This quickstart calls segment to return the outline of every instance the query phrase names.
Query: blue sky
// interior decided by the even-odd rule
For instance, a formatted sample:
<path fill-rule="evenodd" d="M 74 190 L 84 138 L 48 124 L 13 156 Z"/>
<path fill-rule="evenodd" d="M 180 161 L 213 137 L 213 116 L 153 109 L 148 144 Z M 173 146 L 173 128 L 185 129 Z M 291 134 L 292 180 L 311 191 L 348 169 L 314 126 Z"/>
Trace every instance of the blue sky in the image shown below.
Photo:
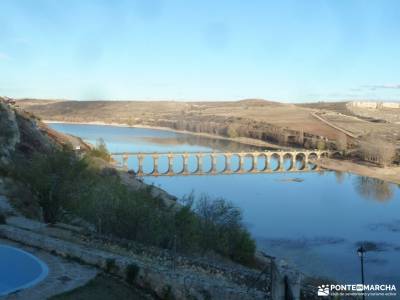
<path fill-rule="evenodd" d="M 355 99 L 400 100 L 400 1 L 376 0 L 300 0 L 292 1 L 186 0 L 0 0 L 0 95 L 16 97 L 65 98 L 75 99 L 190 100 L 226 100 L 248 98 L 260 98 L 290 102 Z"/>

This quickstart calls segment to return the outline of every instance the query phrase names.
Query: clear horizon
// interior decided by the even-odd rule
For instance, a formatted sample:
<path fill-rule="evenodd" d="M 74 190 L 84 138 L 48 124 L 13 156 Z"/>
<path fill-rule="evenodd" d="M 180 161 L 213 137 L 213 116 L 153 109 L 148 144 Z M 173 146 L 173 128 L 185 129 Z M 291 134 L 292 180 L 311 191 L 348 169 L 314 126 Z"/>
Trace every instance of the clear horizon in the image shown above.
<path fill-rule="evenodd" d="M 340 0 L 336 1 L 257 1 L 245 2 L 237 0 L 208 1 L 154 0 L 119 1 L 91 0 L 86 1 L 68 0 L 2 0 L 0 6 L 0 95 L 18 98 L 85 100 L 128 100 L 217 101 L 249 99 L 261 99 L 284 102 L 342 101 L 351 100 L 399 101 L 400 97 L 400 39 L 396 38 L 400 22 L 400 2 L 393 0 L 371 1 Z"/>

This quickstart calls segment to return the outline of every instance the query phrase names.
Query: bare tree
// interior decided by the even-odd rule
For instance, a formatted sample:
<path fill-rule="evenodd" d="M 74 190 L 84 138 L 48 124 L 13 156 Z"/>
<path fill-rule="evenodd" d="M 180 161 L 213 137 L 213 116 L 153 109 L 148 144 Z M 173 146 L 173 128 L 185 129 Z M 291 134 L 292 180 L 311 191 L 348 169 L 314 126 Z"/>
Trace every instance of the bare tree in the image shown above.
<path fill-rule="evenodd" d="M 359 144 L 359 148 L 362 158 L 362 159 L 380 164 L 386 167 L 387 166 L 393 163 L 393 161 L 396 155 L 396 146 L 386 141 L 378 139 L 370 138 L 367 140 L 361 141 Z"/>
<path fill-rule="evenodd" d="M 337 150 L 342 151 L 348 150 L 347 149 L 348 145 L 347 136 L 344 134 L 339 134 L 337 137 L 336 142 L 336 146 Z"/>

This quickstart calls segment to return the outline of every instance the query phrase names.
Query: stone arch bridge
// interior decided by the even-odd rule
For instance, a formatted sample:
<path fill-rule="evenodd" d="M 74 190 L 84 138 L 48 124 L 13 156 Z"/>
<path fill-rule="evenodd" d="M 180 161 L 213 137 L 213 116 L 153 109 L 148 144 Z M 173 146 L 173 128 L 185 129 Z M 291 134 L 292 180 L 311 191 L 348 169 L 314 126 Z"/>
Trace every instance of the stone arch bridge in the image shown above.
<path fill-rule="evenodd" d="M 320 169 L 316 162 L 321 158 L 342 155 L 337 151 L 322 151 L 318 150 L 300 151 L 270 151 L 248 152 L 172 152 L 165 153 L 129 152 L 111 153 L 116 162 L 119 162 L 118 167 L 128 171 L 128 160 L 131 158 L 136 159 L 136 169 L 135 171 L 137 176 L 157 176 L 198 175 L 212 175 L 235 174 L 287 172 L 302 172 L 319 171 Z M 144 170 L 144 160 L 152 161 L 150 170 Z M 167 168 L 160 170 L 159 163 L 162 159 Z M 174 167 L 174 163 L 180 160 L 180 167 Z M 203 163 L 208 159 L 209 168 L 205 167 Z M 218 168 L 217 161 L 222 161 L 222 168 Z M 236 166 L 233 165 L 235 160 Z M 189 168 L 189 160 L 191 163 Z"/>

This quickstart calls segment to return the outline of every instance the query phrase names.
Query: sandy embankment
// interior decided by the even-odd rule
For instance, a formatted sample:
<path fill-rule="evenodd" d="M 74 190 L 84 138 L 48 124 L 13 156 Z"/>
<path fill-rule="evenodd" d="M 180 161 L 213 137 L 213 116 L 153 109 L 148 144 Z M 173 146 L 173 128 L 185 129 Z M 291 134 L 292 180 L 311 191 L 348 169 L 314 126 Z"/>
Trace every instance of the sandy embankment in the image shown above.
<path fill-rule="evenodd" d="M 358 175 L 370 177 L 390 182 L 397 184 L 400 184 L 400 167 L 394 167 L 382 168 L 370 165 L 366 165 L 346 160 L 347 161 L 341 160 L 331 159 L 320 159 L 318 162 L 319 165 L 324 168 L 336 171 L 347 172 L 353 173 Z"/>

